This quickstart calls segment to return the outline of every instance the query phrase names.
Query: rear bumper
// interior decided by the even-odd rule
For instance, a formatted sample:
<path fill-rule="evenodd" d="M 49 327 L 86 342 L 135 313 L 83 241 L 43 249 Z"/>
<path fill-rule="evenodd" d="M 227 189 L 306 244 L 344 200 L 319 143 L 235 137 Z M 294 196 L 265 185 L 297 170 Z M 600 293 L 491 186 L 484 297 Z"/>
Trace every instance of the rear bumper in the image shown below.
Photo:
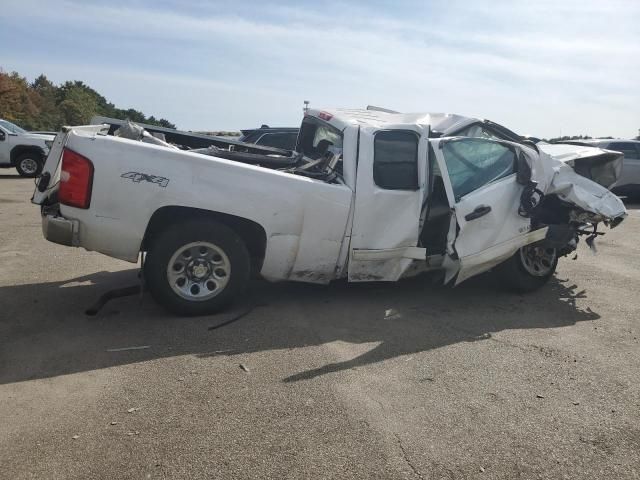
<path fill-rule="evenodd" d="M 70 220 L 60 216 L 57 212 L 49 212 L 45 209 L 42 214 L 42 228 L 44 237 L 49 241 L 55 243 L 68 246 L 78 246 L 79 244 L 78 240 L 79 222 L 76 220 Z"/>

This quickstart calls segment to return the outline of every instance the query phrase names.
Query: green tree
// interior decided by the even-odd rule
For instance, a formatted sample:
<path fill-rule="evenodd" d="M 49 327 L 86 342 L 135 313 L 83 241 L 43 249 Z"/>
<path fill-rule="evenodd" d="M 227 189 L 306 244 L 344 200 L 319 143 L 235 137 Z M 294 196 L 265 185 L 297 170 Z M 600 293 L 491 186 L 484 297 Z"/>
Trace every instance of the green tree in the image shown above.
<path fill-rule="evenodd" d="M 162 127 L 174 129 L 176 129 L 176 128 L 175 124 L 172 123 L 165 119 L 160 119 L 157 124 Z"/>
<path fill-rule="evenodd" d="M 67 81 L 57 86 L 42 73 L 30 85 L 26 79 L 15 72 L 7 74 L 0 67 L 0 117 L 14 122 L 27 129 L 44 130 L 57 130 L 63 125 L 76 125 L 89 123 L 92 116 L 99 115 L 145 123 L 171 128 L 175 128 L 174 124 L 165 119 L 158 119 L 154 116 L 146 117 L 144 113 L 133 108 L 124 109 L 118 108 L 95 90 L 81 81 Z"/>
<path fill-rule="evenodd" d="M 27 128 L 32 128 L 39 114 L 39 109 L 37 103 L 37 95 L 29 87 L 26 78 L 20 76 L 16 71 L 8 75 L 0 70 L 0 117 L 16 123 Z"/>
<path fill-rule="evenodd" d="M 66 125 L 81 125 L 88 124 L 93 116 L 98 112 L 98 103 L 96 97 L 84 88 L 82 86 L 72 85 L 62 91 L 63 97 L 60 102 L 58 107 L 62 116 L 63 123 Z"/>
<path fill-rule="evenodd" d="M 63 122 L 61 112 L 57 104 L 57 88 L 45 75 L 41 74 L 31 85 L 31 89 L 37 94 L 37 101 L 40 112 L 38 118 L 36 118 L 34 128 L 41 130 L 57 130 L 61 127 Z"/>

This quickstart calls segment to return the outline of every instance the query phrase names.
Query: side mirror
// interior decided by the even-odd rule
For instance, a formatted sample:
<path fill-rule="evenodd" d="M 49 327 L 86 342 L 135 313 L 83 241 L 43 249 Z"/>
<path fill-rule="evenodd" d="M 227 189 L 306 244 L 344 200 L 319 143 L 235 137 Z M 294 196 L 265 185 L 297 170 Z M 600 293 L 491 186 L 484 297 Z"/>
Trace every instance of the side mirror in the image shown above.
<path fill-rule="evenodd" d="M 6 136 L 4 132 L 2 131 L 0 131 L 0 141 L 4 141 L 6 138 Z"/>

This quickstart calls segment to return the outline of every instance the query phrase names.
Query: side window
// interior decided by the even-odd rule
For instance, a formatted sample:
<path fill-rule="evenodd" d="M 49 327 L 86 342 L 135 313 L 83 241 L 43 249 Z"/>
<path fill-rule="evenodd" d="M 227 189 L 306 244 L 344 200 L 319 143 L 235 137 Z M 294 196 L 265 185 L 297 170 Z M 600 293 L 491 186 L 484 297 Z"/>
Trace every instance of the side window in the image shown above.
<path fill-rule="evenodd" d="M 465 138 L 463 139 L 447 141 L 443 147 L 443 154 L 456 200 L 483 186 L 507 176 L 515 172 L 516 157 L 514 151 L 502 144 L 494 141 L 477 138 Z"/>
<path fill-rule="evenodd" d="M 635 144 L 631 142 L 611 142 L 607 148 L 607 149 L 622 152 L 626 159 L 640 159 L 640 156 L 637 149 Z"/>
<path fill-rule="evenodd" d="M 395 131 L 383 131 L 376 133 L 374 141 L 374 154 L 373 175 L 375 184 L 381 188 L 395 190 L 418 190 L 418 169 L 417 165 L 418 155 L 418 145 L 419 137 L 415 132 L 409 131 L 393 130 Z"/>

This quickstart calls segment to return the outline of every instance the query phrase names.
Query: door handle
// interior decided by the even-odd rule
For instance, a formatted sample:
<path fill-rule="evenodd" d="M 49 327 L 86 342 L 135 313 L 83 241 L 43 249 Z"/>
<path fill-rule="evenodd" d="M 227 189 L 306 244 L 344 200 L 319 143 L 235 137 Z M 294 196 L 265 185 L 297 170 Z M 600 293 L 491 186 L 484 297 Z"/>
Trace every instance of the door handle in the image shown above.
<path fill-rule="evenodd" d="M 472 212 L 468 214 L 464 217 L 466 221 L 470 221 L 481 217 L 491 212 L 491 208 L 490 206 L 482 205 L 478 205 Z"/>

